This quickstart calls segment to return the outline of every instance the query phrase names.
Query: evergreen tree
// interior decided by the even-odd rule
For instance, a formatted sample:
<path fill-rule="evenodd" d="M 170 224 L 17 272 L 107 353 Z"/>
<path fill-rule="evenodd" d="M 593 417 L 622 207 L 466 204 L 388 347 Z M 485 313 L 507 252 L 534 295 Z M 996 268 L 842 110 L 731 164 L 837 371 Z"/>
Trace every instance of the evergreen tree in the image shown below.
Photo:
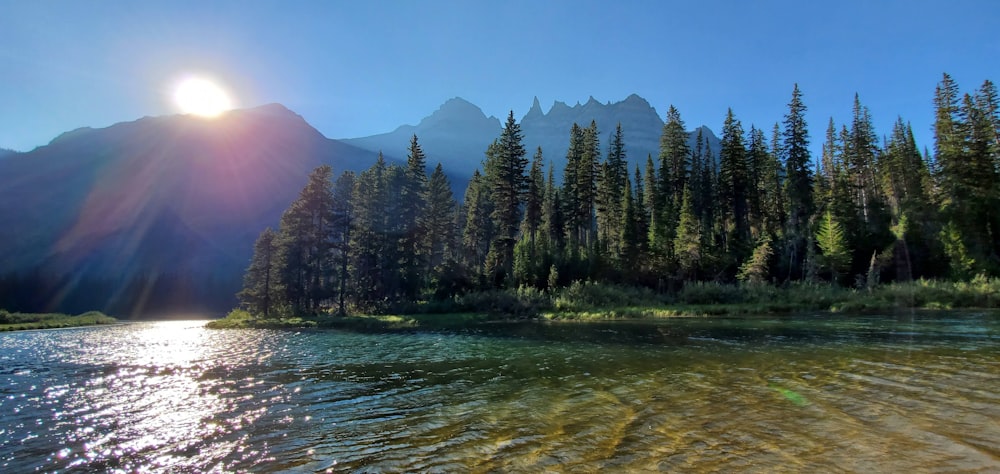
<path fill-rule="evenodd" d="M 722 220 L 726 234 L 725 246 L 732 264 L 739 265 L 750 249 L 749 204 L 749 193 L 750 185 L 746 157 L 746 150 L 743 144 L 743 132 L 742 127 L 730 108 L 723 126 L 720 155 L 719 200 L 722 207 Z"/>
<path fill-rule="evenodd" d="M 272 309 L 280 300 L 276 268 L 277 250 L 276 235 L 269 226 L 260 235 L 254 245 L 254 250 L 250 265 L 245 272 L 243 288 L 238 295 L 241 305 L 253 314 L 259 314 L 266 318 L 270 317 L 274 314 Z"/>
<path fill-rule="evenodd" d="M 673 240 L 673 253 L 676 257 L 679 277 L 693 280 L 697 278 L 698 271 L 701 254 L 701 231 L 698 219 L 694 212 L 693 201 L 690 189 L 686 187 L 682 196 L 682 202 L 679 220 L 675 238 Z"/>
<path fill-rule="evenodd" d="M 805 119 L 806 106 L 802 101 L 802 95 L 796 83 L 793 90 L 792 98 L 788 105 L 788 111 L 784 118 L 784 128 L 782 132 L 783 144 L 782 149 L 785 166 L 785 191 L 788 222 L 786 228 L 786 236 L 788 245 L 785 258 L 788 262 L 789 276 L 793 278 L 803 275 L 803 265 L 807 240 L 809 236 L 809 222 L 814 210 L 811 159 L 808 147 L 809 143 L 807 125 Z"/>
<path fill-rule="evenodd" d="M 485 275 L 485 262 L 490 246 L 495 234 L 494 226 L 491 216 L 493 212 L 493 204 L 489 197 L 490 189 L 484 177 L 476 169 L 469 183 L 465 193 L 464 209 L 466 214 L 462 238 L 462 243 L 466 265 L 479 275 Z"/>
<path fill-rule="evenodd" d="M 338 279 L 339 285 L 337 297 L 339 315 L 346 316 L 346 300 L 348 292 L 350 255 L 351 231 L 353 227 L 353 195 L 355 187 L 355 176 L 353 172 L 347 170 L 337 180 L 334 186 L 333 226 L 334 242 L 334 249 L 337 254 L 336 258 L 339 263 L 339 272 Z"/>
<path fill-rule="evenodd" d="M 642 249 L 641 242 L 644 235 L 644 222 L 640 214 L 636 209 L 636 200 L 633 196 L 631 181 L 626 174 L 625 185 L 622 195 L 622 206 L 623 212 L 620 226 L 621 253 L 619 271 L 626 275 L 631 275 L 634 279 Z M 637 183 L 639 177 L 637 167 Z"/>
<path fill-rule="evenodd" d="M 541 147 L 538 147 L 531 164 L 527 182 L 527 189 L 524 199 L 525 203 L 524 218 L 524 233 L 528 238 L 533 249 L 536 242 L 536 235 L 542 223 L 542 217 L 544 201 L 545 183 L 542 170 L 543 162 L 543 156 Z"/>
<path fill-rule="evenodd" d="M 691 161 L 691 152 L 688 143 L 689 138 L 679 112 L 672 104 L 668 110 L 660 141 L 660 192 L 663 203 L 668 209 L 668 215 L 679 211 Z"/>
<path fill-rule="evenodd" d="M 832 213 L 826 211 L 816 233 L 816 242 L 822 254 L 823 267 L 829 272 L 831 281 L 835 283 L 839 280 L 840 275 L 850 266 L 850 254 L 847 241 L 842 227 L 833 217 Z"/>
<path fill-rule="evenodd" d="M 997 249 L 1000 238 L 996 230 L 1000 224 L 996 208 L 998 203 L 997 174 L 997 140 L 996 91 L 988 81 L 975 97 L 966 94 L 959 100 L 957 84 L 946 73 L 936 92 L 935 150 L 936 176 L 941 212 L 947 231 L 942 233 L 942 242 L 950 260 L 953 274 L 996 274 L 1000 265 Z"/>
<path fill-rule="evenodd" d="M 676 234 L 683 194 L 688 178 L 688 172 L 691 161 L 691 153 L 687 142 L 689 138 L 679 112 L 672 104 L 668 110 L 660 140 L 658 198 L 657 204 L 659 212 L 657 223 L 659 227 L 657 234 L 662 236 L 656 248 L 662 270 L 668 270 L 675 259 L 673 241 Z"/>
<path fill-rule="evenodd" d="M 335 269 L 333 257 L 333 209 L 334 205 L 332 175 L 332 170 L 327 164 L 317 168 L 309 175 L 308 182 L 299 195 L 282 217 L 278 235 L 279 276 L 281 285 L 285 290 L 284 296 L 294 313 L 314 312 L 319 309 L 320 302 L 332 295 L 331 285 Z"/>
<path fill-rule="evenodd" d="M 648 254 L 649 231 L 650 225 L 649 219 L 650 213 L 646 206 L 646 196 L 644 182 L 644 178 L 641 173 L 638 165 L 636 165 L 634 174 L 635 190 L 635 196 L 633 204 L 633 208 L 636 230 L 636 249 L 638 256 L 635 266 L 627 267 L 634 270 L 638 269 L 638 262 L 643 261 Z"/>
<path fill-rule="evenodd" d="M 746 158 L 748 177 L 748 219 L 751 236 L 756 240 L 764 231 L 766 222 L 764 203 L 767 197 L 769 189 L 765 170 L 769 163 L 767 144 L 763 132 L 752 125 L 748 136 L 749 140 L 746 150 Z"/>
<path fill-rule="evenodd" d="M 528 178 L 525 173 L 528 162 L 525 155 L 520 129 L 511 111 L 501 135 L 487 154 L 486 169 L 486 180 L 490 189 L 490 197 L 493 202 L 492 218 L 496 229 L 496 233 L 489 254 L 493 257 L 488 264 L 495 285 L 501 286 L 508 276 L 512 275 L 514 259 L 514 250 L 520 217 L 522 196 L 527 190 Z"/>
<path fill-rule="evenodd" d="M 599 134 L 596 123 L 592 121 L 589 127 L 583 129 L 583 137 L 581 158 L 577 170 L 577 197 L 578 201 L 577 218 L 580 229 L 580 240 L 584 247 L 590 247 L 594 238 L 594 214 L 596 202 L 596 193 L 597 179 L 600 169 L 599 165 L 600 155 Z"/>
<path fill-rule="evenodd" d="M 550 164 L 544 194 L 543 195 L 542 216 L 542 230 L 541 234 L 545 237 L 547 249 L 549 253 L 548 258 L 553 259 L 560 255 L 563 248 L 564 240 L 564 231 L 562 206 L 559 189 L 555 186 L 553 166 Z"/>
<path fill-rule="evenodd" d="M 933 241 L 938 233 L 937 218 L 930 200 L 929 187 L 930 176 L 928 167 L 916 146 L 910 126 L 900 118 L 896 123 L 880 164 L 880 182 L 891 212 L 893 233 L 896 240 L 893 253 L 897 279 L 908 280 L 916 276 L 929 276 L 937 272 L 934 268 L 935 253 Z"/>
<path fill-rule="evenodd" d="M 647 217 L 648 231 L 646 238 L 650 256 L 655 258 L 654 254 L 660 253 L 663 246 L 663 227 L 659 224 L 660 220 L 659 211 L 660 207 L 659 186 L 658 178 L 652 157 L 647 154 L 644 179 L 644 189 L 645 193 L 642 202 L 644 212 Z"/>
<path fill-rule="evenodd" d="M 427 231 L 424 220 L 425 198 L 427 184 L 426 167 L 426 158 L 418 142 L 417 136 L 413 135 L 410 142 L 405 173 L 405 179 L 402 184 L 400 204 L 401 220 L 400 224 L 402 237 L 399 243 L 400 265 L 402 272 L 402 290 L 408 299 L 413 299 L 418 293 L 422 285 L 426 269 L 427 251 L 425 244 Z"/>
<path fill-rule="evenodd" d="M 386 294 L 385 303 L 390 304 L 411 299 L 409 284 L 411 276 L 408 258 L 402 255 L 403 249 L 400 243 L 406 239 L 406 231 L 404 215 L 407 204 L 403 199 L 402 191 L 408 181 L 406 168 L 393 164 L 388 167 L 385 172 L 385 180 L 386 200 L 382 202 L 385 207 L 385 220 L 382 224 L 385 234 L 386 250 L 380 255 L 382 272 L 383 284 Z"/>
<path fill-rule="evenodd" d="M 563 175 L 564 183 L 562 187 L 563 203 L 565 207 L 564 215 L 568 240 L 570 245 L 574 248 L 580 244 L 583 225 L 579 210 L 583 206 L 579 203 L 582 199 L 578 181 L 580 172 L 581 163 L 583 159 L 583 129 L 574 123 L 570 131 L 569 146 L 567 151 L 566 164 Z"/>
<path fill-rule="evenodd" d="M 387 297 L 384 274 L 387 270 L 384 266 L 385 261 L 383 255 L 390 252 L 386 224 L 388 217 L 386 209 L 388 198 L 387 177 L 388 167 L 381 152 L 375 164 L 356 177 L 351 202 L 351 212 L 354 224 L 350 236 L 350 272 L 352 276 L 355 303 L 365 310 L 375 309 Z"/>
<path fill-rule="evenodd" d="M 443 271 L 442 266 L 456 255 L 456 229 L 454 225 L 454 216 L 456 205 L 450 184 L 443 171 L 442 165 L 438 162 L 428 182 L 425 198 L 426 204 L 424 222 L 424 231 L 422 246 L 429 251 L 427 262 L 426 274 L 430 276 L 430 281 L 439 280 Z"/>
<path fill-rule="evenodd" d="M 767 234 L 763 234 L 758 240 L 750 257 L 740 267 L 737 277 L 739 281 L 752 284 L 759 284 L 766 283 L 770 275 L 771 260 L 773 253 L 771 242 L 771 237 Z"/>
<path fill-rule="evenodd" d="M 607 253 L 612 262 L 616 263 L 620 260 L 623 249 L 621 234 L 624 210 L 624 188 L 628 173 L 623 134 L 621 124 L 618 124 L 609 146 L 607 160 L 601 167 L 600 177 L 598 181 L 597 202 L 597 216 L 598 236 L 601 243 L 602 251 Z"/>

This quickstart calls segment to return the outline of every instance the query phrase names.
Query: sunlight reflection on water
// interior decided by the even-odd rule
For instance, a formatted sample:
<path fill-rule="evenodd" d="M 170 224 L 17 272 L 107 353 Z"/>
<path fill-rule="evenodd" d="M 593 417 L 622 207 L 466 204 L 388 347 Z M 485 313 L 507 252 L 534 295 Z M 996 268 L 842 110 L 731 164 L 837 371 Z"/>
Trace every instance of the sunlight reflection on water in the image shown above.
<path fill-rule="evenodd" d="M 994 470 L 1000 467 L 1000 387 L 1000 334 L 996 317 L 942 323 L 881 319 L 828 322 L 817 320 L 684 321 L 645 325 L 526 325 L 498 338 L 479 331 L 460 334 L 354 334 L 335 331 L 210 331 L 199 321 L 136 323 L 111 327 L 0 334 L 0 473 L 42 470 L 215 472 L 276 471 L 456 471 L 839 470 Z"/>

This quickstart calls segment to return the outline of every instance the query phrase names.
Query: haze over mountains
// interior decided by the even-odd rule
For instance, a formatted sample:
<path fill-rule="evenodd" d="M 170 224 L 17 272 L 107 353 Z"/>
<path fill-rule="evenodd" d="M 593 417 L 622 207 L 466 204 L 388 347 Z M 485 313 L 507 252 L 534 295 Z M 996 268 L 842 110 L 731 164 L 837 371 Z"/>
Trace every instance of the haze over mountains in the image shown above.
<path fill-rule="evenodd" d="M 184 115 L 149 117 L 100 129 L 82 128 L 62 134 L 48 144 L 23 153 L 0 149 L 0 250 L 0 306 L 12 309 L 83 311 L 97 308 L 124 315 L 171 307 L 222 310 L 232 306 L 256 237 L 266 226 L 277 227 L 281 214 L 301 190 L 311 169 L 329 163 L 337 176 L 347 169 L 358 172 L 371 167 L 381 149 L 390 163 L 406 156 L 410 138 L 416 133 L 431 167 L 442 161 L 459 199 L 469 177 L 481 164 L 486 148 L 501 132 L 501 121 L 461 98 L 454 98 L 414 126 L 404 125 L 389 133 L 346 140 L 328 139 L 295 113 L 278 104 L 231 111 L 213 120 Z M 634 94 L 620 103 L 602 104 L 593 99 L 571 107 L 558 102 L 545 114 L 537 100 L 521 120 L 525 146 L 530 156 L 539 145 L 558 174 L 563 169 L 571 124 L 597 121 L 604 147 L 617 122 L 623 125 L 630 162 L 644 163 L 648 153 L 656 157 L 663 121 L 646 101 Z M 704 130 L 717 152 L 717 138 Z M 25 292 L 35 291 L 25 302 Z"/>
<path fill-rule="evenodd" d="M 557 174 L 561 174 L 567 152 L 571 125 L 576 123 L 583 127 L 589 126 L 592 120 L 596 122 L 601 135 L 601 146 L 605 149 L 617 124 L 621 123 L 624 132 L 627 156 L 632 168 L 636 164 L 644 166 L 647 156 L 651 155 L 655 160 L 659 153 L 659 141 L 664 122 L 658 113 L 647 101 L 635 93 L 624 100 L 613 103 L 601 103 L 592 97 L 585 103 L 572 106 L 556 101 L 547 113 L 543 112 L 538 99 L 534 98 L 532 106 L 523 117 L 514 116 L 520 123 L 526 149 L 530 159 L 540 145 L 547 163 L 554 163 Z M 487 146 L 498 137 L 502 129 L 501 120 L 495 117 L 487 117 L 480 108 L 457 96 L 445 102 L 439 109 L 416 125 L 404 125 L 391 132 L 366 137 L 341 139 L 346 143 L 373 151 L 406 150 L 412 135 L 417 135 L 430 163 L 440 162 L 454 173 L 468 175 L 481 166 Z M 709 140 L 713 153 L 717 154 L 720 142 L 707 127 L 702 127 L 702 132 Z M 698 129 L 691 131 L 690 143 L 693 148 Z"/>
<path fill-rule="evenodd" d="M 10 155 L 0 160 L 0 217 L 8 224 L 0 227 L 0 268 L 4 274 L 70 277 L 63 287 L 85 279 L 107 281 L 110 287 L 122 287 L 142 278 L 153 282 L 167 278 L 195 282 L 192 288 L 158 288 L 158 292 L 182 292 L 186 295 L 156 295 L 164 299 L 199 300 L 198 287 L 222 286 L 231 305 L 256 237 L 263 228 L 277 224 L 281 214 L 303 186 L 310 171 L 321 164 L 330 164 L 336 171 L 367 169 L 376 157 L 371 153 L 325 137 L 298 116 L 281 105 L 273 104 L 252 109 L 233 111 L 214 121 L 182 115 L 141 119 L 100 129 L 84 128 L 65 133 L 31 152 Z M 105 305 L 118 309 L 126 304 L 109 295 Z M 47 303 L 56 309 L 73 295 L 65 295 Z"/>

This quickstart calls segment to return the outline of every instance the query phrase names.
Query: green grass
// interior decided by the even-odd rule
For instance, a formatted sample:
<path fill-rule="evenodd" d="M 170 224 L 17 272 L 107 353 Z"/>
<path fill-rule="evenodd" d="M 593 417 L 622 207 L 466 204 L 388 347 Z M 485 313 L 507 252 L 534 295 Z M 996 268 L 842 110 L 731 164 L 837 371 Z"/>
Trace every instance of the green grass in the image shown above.
<path fill-rule="evenodd" d="M 10 313 L 0 310 L 0 331 L 8 331 L 64 328 L 118 323 L 118 320 L 97 311 L 92 311 L 75 316 L 58 313 Z"/>
<path fill-rule="evenodd" d="M 375 331 L 413 329 L 419 328 L 428 329 L 450 329 L 466 327 L 488 320 L 488 313 L 431 313 L 400 315 L 350 315 L 345 317 L 328 315 L 311 317 L 275 318 L 258 318 L 243 310 L 238 309 L 230 312 L 225 318 L 209 322 L 206 327 L 214 329 L 311 328 L 322 327 L 361 331 Z"/>
<path fill-rule="evenodd" d="M 448 300 L 417 303 L 401 307 L 400 314 L 335 316 L 325 315 L 316 317 L 273 319 L 256 318 L 242 310 L 235 310 L 224 319 L 208 323 L 210 328 L 238 328 L 327 327 L 363 331 L 422 329 L 454 329 L 473 326 L 486 322 L 530 319 L 594 321 L 617 319 L 647 319 L 817 312 L 854 313 L 902 309 L 1000 309 L 1000 279 L 978 277 L 968 282 L 953 282 L 926 280 L 880 285 L 868 291 L 822 284 L 799 283 L 781 287 L 766 285 L 739 285 L 699 282 L 688 284 L 675 293 L 657 293 L 651 289 L 591 282 L 578 282 L 551 292 L 528 288 L 475 292 Z"/>

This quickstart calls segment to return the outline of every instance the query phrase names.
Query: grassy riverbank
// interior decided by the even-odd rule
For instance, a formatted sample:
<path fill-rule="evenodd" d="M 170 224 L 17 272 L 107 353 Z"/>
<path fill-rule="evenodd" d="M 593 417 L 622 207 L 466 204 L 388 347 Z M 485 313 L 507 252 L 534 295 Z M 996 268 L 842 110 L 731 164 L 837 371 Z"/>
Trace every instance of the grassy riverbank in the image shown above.
<path fill-rule="evenodd" d="M 98 311 L 92 311 L 78 315 L 70 315 L 58 313 L 10 313 L 0 310 L 0 331 L 12 331 L 23 330 L 64 328 L 108 324 L 113 324 L 119 321 Z"/>
<path fill-rule="evenodd" d="M 528 319 L 563 320 L 651 319 L 677 317 L 699 317 L 753 314 L 785 314 L 807 312 L 851 313 L 908 309 L 931 309 L 938 310 L 980 308 L 989 309 L 1000 308 L 1000 279 L 978 278 L 969 282 L 918 281 L 881 285 L 871 289 L 853 289 L 815 284 L 804 284 L 779 287 L 768 285 L 729 285 L 710 283 L 690 284 L 673 293 L 659 293 L 650 289 L 584 282 L 579 282 L 553 292 L 545 292 L 530 288 L 478 292 L 444 301 L 424 302 L 395 308 L 394 314 L 337 316 L 329 315 L 269 319 L 257 317 L 245 311 L 235 310 L 226 318 L 208 323 L 211 328 L 327 327 L 362 330 L 384 330 L 418 328 L 456 328 L 497 320 Z"/>

